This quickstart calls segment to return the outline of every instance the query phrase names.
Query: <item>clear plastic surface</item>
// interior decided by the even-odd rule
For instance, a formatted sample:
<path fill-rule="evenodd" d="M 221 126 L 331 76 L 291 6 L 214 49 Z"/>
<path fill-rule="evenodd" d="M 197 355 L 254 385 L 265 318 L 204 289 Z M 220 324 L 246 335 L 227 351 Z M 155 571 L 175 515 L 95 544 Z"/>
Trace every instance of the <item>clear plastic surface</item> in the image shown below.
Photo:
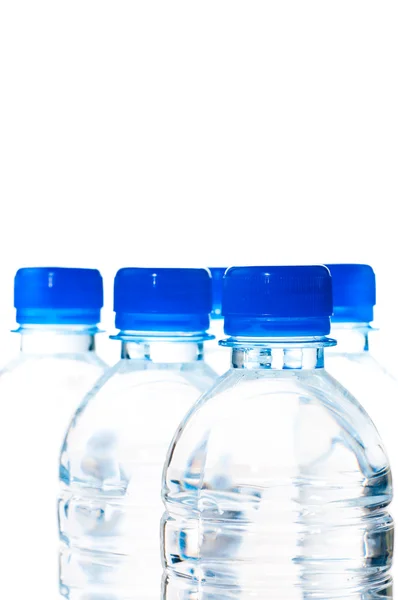
<path fill-rule="evenodd" d="M 142 343 L 124 342 L 123 347 L 123 359 L 106 374 L 79 409 L 67 435 L 62 453 L 60 473 L 61 493 L 59 502 L 61 593 L 70 600 L 135 599 L 149 598 L 158 600 L 160 594 L 161 568 L 159 541 L 159 524 L 163 510 L 161 498 L 161 474 L 167 450 L 177 425 L 200 394 L 211 386 L 216 376 L 202 360 L 202 344 L 187 342 L 147 342 Z"/>
<path fill-rule="evenodd" d="M 393 523 L 387 509 L 392 497 L 390 469 L 379 435 L 365 411 L 323 368 L 323 348 L 299 347 L 295 345 L 280 348 L 240 347 L 233 350 L 233 368 L 206 394 L 197 402 L 177 432 L 169 452 L 164 471 L 163 496 L 166 509 L 162 523 L 163 577 L 162 600 L 278 598 L 282 600 L 347 598 L 359 600 L 392 597 L 391 567 L 393 544 Z"/>
<path fill-rule="evenodd" d="M 212 319 L 211 322 L 210 334 L 214 336 L 214 339 L 206 343 L 206 361 L 217 374 L 218 375 L 223 375 L 230 367 L 231 357 L 228 348 L 219 345 L 219 341 L 225 337 L 223 327 L 224 323 L 224 319 Z"/>
<path fill-rule="evenodd" d="M 332 330 L 332 336 L 338 340 L 337 347 L 326 350 L 325 363 L 328 372 L 356 397 L 373 421 L 380 435 L 391 466 L 393 481 L 398 480 L 398 440 L 397 429 L 398 407 L 398 382 L 373 356 L 369 350 L 372 331 L 367 324 L 335 324 Z M 398 499 L 394 496 L 390 509 L 391 513 L 396 521 L 398 515 L 397 505 Z M 398 561 L 394 561 L 393 571 L 395 581 L 398 575 Z"/>
<path fill-rule="evenodd" d="M 3 542 L 0 549 L 2 566 L 1 587 L 1 596 L 13 599 L 36 597 L 41 598 L 56 598 L 58 594 L 58 570 L 57 555 L 58 543 L 57 520 L 58 462 L 64 435 L 74 412 L 84 396 L 103 373 L 105 366 L 93 351 L 93 335 L 61 333 L 35 327 L 22 335 L 22 354 L 11 363 L 5 366 L 0 375 L 1 416 L 0 423 L 0 447 L 2 482 L 0 529 Z"/>

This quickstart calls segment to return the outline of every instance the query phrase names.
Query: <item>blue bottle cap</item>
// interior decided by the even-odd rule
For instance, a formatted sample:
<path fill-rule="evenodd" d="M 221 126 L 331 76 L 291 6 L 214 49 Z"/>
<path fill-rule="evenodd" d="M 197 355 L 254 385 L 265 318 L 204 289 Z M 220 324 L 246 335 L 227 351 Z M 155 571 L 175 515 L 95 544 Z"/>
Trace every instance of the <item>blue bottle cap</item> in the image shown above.
<path fill-rule="evenodd" d="M 223 309 L 224 319 L 224 330 L 227 335 L 250 337 L 277 337 L 324 336 L 330 332 L 330 317 L 332 313 L 332 292 L 331 277 L 327 267 L 320 266 L 268 266 L 232 267 L 227 270 L 224 279 Z"/>
<path fill-rule="evenodd" d="M 330 271 L 332 276 L 333 300 L 333 311 L 332 322 L 355 322 L 368 323 L 373 320 L 373 308 L 376 303 L 376 285 L 375 274 L 371 266 L 364 264 L 331 264 L 327 266 Z"/>
<path fill-rule="evenodd" d="M 124 331 L 188 333 L 205 332 L 209 327 L 209 316 L 212 306 L 211 278 L 208 269 L 182 268 L 122 268 L 116 275 L 114 283 L 114 310 L 116 314 L 115 323 L 117 329 Z"/>
<path fill-rule="evenodd" d="M 100 312 L 103 305 L 103 284 L 100 272 L 94 269 L 50 267 L 34 267 L 32 268 L 22 268 L 17 271 L 14 281 L 14 305 L 17 310 L 16 319 L 20 325 L 28 324 L 85 325 L 94 325 L 100 322 Z"/>
<path fill-rule="evenodd" d="M 214 319 L 222 319 L 222 305 L 223 283 L 223 277 L 227 267 L 210 267 L 209 269 L 211 273 L 212 279 L 212 296 L 213 300 L 211 318 Z"/>

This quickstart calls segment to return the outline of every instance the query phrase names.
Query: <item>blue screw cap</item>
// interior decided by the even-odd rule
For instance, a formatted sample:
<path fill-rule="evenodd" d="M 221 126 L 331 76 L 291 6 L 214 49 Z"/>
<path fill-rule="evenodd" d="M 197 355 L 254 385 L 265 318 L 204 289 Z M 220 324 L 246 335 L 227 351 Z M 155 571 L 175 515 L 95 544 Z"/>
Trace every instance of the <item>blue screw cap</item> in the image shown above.
<path fill-rule="evenodd" d="M 326 266 L 330 270 L 332 277 L 333 299 L 333 311 L 332 322 L 357 322 L 368 323 L 373 320 L 373 309 L 376 303 L 376 283 L 375 274 L 371 266 L 364 264 L 331 264 Z"/>
<path fill-rule="evenodd" d="M 212 296 L 213 300 L 211 318 L 214 319 L 222 319 L 222 306 L 223 284 L 223 277 L 227 267 L 210 267 L 209 269 L 211 273 L 212 279 Z"/>
<path fill-rule="evenodd" d="M 209 317 L 212 307 L 212 293 L 210 272 L 206 269 L 162 268 L 122 268 L 116 275 L 114 283 L 114 310 L 116 314 L 115 323 L 117 329 L 124 331 L 189 333 L 204 332 L 209 328 Z"/>
<path fill-rule="evenodd" d="M 98 270 L 92 269 L 49 267 L 34 267 L 32 268 L 22 268 L 17 271 L 14 281 L 14 305 L 17 311 L 16 320 L 20 324 L 94 325 L 100 322 L 100 312 L 103 305 L 103 283 L 101 274 Z"/>
<path fill-rule="evenodd" d="M 330 332 L 330 317 L 332 313 L 332 282 L 330 273 L 325 266 L 266 266 L 232 267 L 226 271 L 224 278 L 223 309 L 224 319 L 224 330 L 227 335 L 249 337 L 325 336 Z"/>

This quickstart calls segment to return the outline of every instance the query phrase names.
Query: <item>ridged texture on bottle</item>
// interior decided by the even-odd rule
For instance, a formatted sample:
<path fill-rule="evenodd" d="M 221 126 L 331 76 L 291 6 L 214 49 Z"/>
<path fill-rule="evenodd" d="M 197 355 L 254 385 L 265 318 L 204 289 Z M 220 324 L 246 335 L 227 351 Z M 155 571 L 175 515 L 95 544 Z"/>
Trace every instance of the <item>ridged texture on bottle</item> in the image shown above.
<path fill-rule="evenodd" d="M 61 458 L 61 493 L 59 501 L 59 516 L 61 543 L 60 562 L 61 594 L 70 600 L 111 600 L 152 598 L 158 600 L 161 586 L 161 563 L 159 545 L 159 530 L 162 513 L 161 478 L 164 459 L 171 439 L 180 421 L 199 395 L 210 386 L 216 375 L 200 361 L 184 367 L 171 365 L 151 365 L 145 370 L 145 361 L 126 360 L 119 363 L 109 374 L 108 379 L 95 389 L 77 415 L 69 431 Z"/>
<path fill-rule="evenodd" d="M 393 524 L 387 508 L 391 498 L 391 474 L 378 435 L 372 423 L 355 400 L 347 395 L 323 370 L 304 372 L 239 371 L 233 370 L 213 396 L 203 398 L 177 435 L 171 448 L 166 466 L 163 492 L 166 509 L 162 526 L 163 570 L 163 600 L 278 598 L 282 600 L 348 598 L 358 600 L 393 597 L 390 571 L 393 546 Z"/>

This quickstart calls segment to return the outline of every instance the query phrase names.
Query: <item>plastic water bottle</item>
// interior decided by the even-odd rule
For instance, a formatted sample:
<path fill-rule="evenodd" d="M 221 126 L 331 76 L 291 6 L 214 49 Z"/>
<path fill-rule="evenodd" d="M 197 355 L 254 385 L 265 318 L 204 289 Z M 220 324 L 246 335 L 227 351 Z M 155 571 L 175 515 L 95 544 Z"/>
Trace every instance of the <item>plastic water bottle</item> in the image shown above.
<path fill-rule="evenodd" d="M 214 336 L 213 340 L 209 342 L 207 350 L 207 362 L 219 376 L 223 374 L 230 368 L 230 355 L 227 348 L 222 347 L 219 342 L 223 337 L 223 333 L 224 319 L 222 315 L 222 299 L 223 277 L 226 267 L 210 267 L 212 279 L 212 296 L 213 300 L 211 318 L 210 333 Z"/>
<path fill-rule="evenodd" d="M 387 510 L 392 495 L 390 469 L 378 434 L 372 422 L 356 400 L 324 371 L 324 349 L 335 343 L 328 338 L 332 308 L 331 276 L 324 266 L 296 267 L 232 267 L 224 275 L 223 311 L 227 338 L 223 343 L 232 349 L 232 368 L 197 402 L 179 427 L 169 451 L 164 470 L 163 494 L 166 510 L 162 523 L 163 575 L 163 600 L 278 598 L 282 600 L 346 598 L 359 600 L 392 597 L 390 569 L 393 547 L 393 524 Z"/>
<path fill-rule="evenodd" d="M 355 264 L 335 264 L 327 265 L 332 275 L 334 313 L 332 317 L 332 335 L 337 341 L 337 346 L 329 349 L 326 354 L 326 368 L 337 379 L 359 400 L 374 422 L 380 433 L 392 464 L 396 455 L 398 461 L 398 445 L 397 430 L 390 413 L 395 410 L 395 403 L 398 407 L 398 383 L 374 357 L 371 353 L 373 310 L 376 303 L 376 284 L 374 271 L 369 265 Z"/>
<path fill-rule="evenodd" d="M 105 366 L 95 353 L 95 336 L 103 302 L 102 278 L 98 270 L 57 268 L 25 268 L 18 271 L 15 278 L 14 295 L 21 349 L 19 356 L 2 370 L 0 378 L 0 396 L 2 409 L 0 423 L 0 466 L 3 486 L 0 503 L 1 559 L 2 568 L 1 581 L 2 596 L 9 598 L 56 598 L 58 593 L 58 571 L 57 564 L 58 532 L 57 519 L 58 463 L 64 435 L 74 411 L 84 396 L 103 372 Z"/>
<path fill-rule="evenodd" d="M 114 304 L 118 333 L 114 338 L 121 341 L 121 360 L 104 377 L 86 399 L 78 411 L 65 440 L 60 466 L 61 494 L 59 503 L 61 586 L 61 593 L 69 599 L 159 599 L 161 583 L 161 565 L 159 547 L 159 525 L 162 513 L 161 488 L 161 473 L 169 443 L 180 420 L 201 393 L 212 384 L 216 376 L 203 359 L 211 308 L 211 279 L 207 269 L 127 268 L 119 271 L 115 277 Z"/>
<path fill-rule="evenodd" d="M 369 265 L 357 264 L 335 264 L 327 265 L 332 275 L 334 313 L 332 317 L 332 335 L 338 342 L 337 347 L 328 349 L 326 356 L 326 369 L 359 400 L 374 422 L 380 434 L 387 452 L 394 477 L 398 477 L 398 440 L 396 422 L 394 416 L 398 402 L 398 383 L 371 354 L 371 341 L 373 310 L 376 303 L 376 283 L 374 271 Z M 393 516 L 398 517 L 394 500 L 391 509 Z"/>

